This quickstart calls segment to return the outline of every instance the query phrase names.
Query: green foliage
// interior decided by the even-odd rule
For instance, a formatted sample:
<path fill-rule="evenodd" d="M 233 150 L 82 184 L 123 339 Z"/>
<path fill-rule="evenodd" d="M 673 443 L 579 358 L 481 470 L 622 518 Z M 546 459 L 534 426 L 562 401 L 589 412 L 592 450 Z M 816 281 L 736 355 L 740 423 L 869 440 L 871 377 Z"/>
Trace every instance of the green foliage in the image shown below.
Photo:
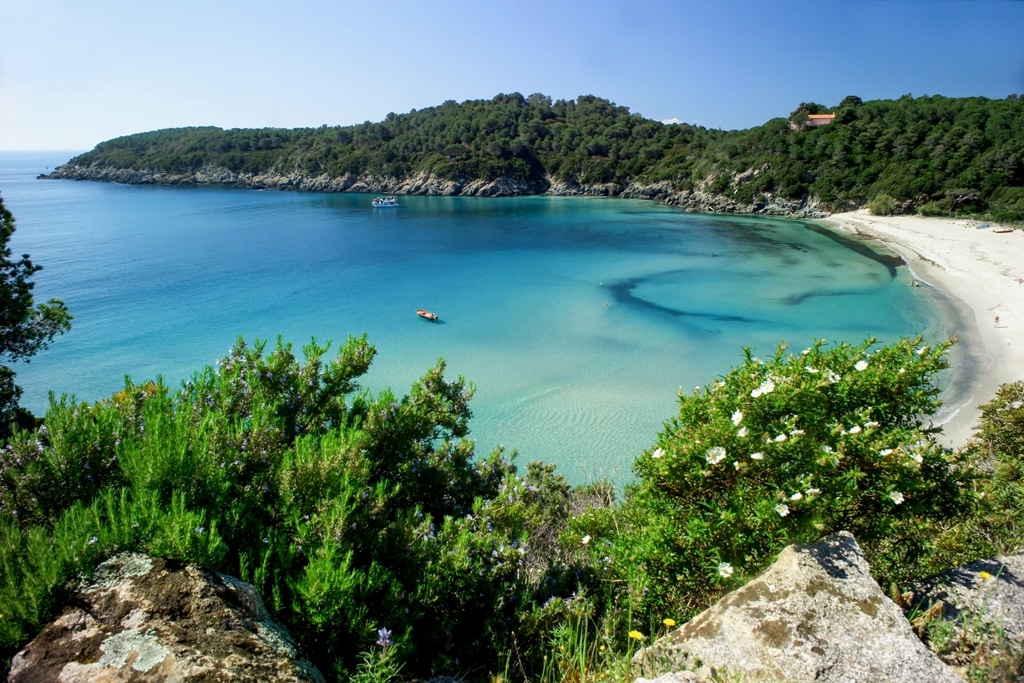
<path fill-rule="evenodd" d="M 240 341 L 216 367 L 200 371 L 174 393 L 161 383 L 131 384 L 108 400 L 92 404 L 52 399 L 44 427 L 16 433 L 0 453 L 0 645 L 7 657 L 49 618 L 73 580 L 116 551 L 133 550 L 195 562 L 253 583 L 271 609 L 323 671 L 356 672 L 357 677 L 396 676 L 400 665 L 419 673 L 489 665 L 515 641 L 531 653 L 545 642 L 546 634 L 515 635 L 534 600 L 551 596 L 548 578 L 572 574 L 568 567 L 552 572 L 526 541 L 546 527 L 563 525 L 571 490 L 550 466 L 532 465 L 522 478 L 502 450 L 474 459 L 473 444 L 466 439 L 471 389 L 463 380 L 447 381 L 441 360 L 401 399 L 386 391 L 373 398 L 356 384 L 376 353 L 364 338 L 352 338 L 329 363 L 323 360 L 327 347 L 310 343 L 301 362 L 281 341 L 272 351 Z M 370 627 L 394 629 L 401 648 L 359 662 L 374 642 Z M 569 591 L 570 579 L 555 579 L 554 589 Z M 559 549 L 541 545 L 548 558 Z"/>
<path fill-rule="evenodd" d="M 504 177 L 520 181 L 523 192 L 546 192 L 551 180 L 610 185 L 614 195 L 631 183 L 665 182 L 678 191 L 701 187 L 743 202 L 757 202 L 762 194 L 799 200 L 813 194 L 830 210 L 859 206 L 882 193 L 915 208 L 946 201 L 946 213 L 991 213 L 993 220 L 1024 220 L 1019 194 L 1024 188 L 1024 99 L 948 98 L 939 96 L 865 102 L 853 95 L 841 100 L 831 125 L 803 129 L 808 114 L 830 110 L 818 103 L 802 103 L 787 119 L 777 118 L 749 130 L 725 131 L 648 120 L 608 101 L 589 95 L 566 101 L 535 94 L 527 98 L 515 93 L 482 100 L 445 104 L 354 126 L 295 130 L 194 128 L 170 129 L 112 139 L 71 161 L 79 165 L 184 173 L 213 166 L 240 173 L 292 172 L 341 178 L 356 174 L 398 179 L 423 172 L 458 181 Z M 732 181 L 757 169 L 756 185 Z"/>
<path fill-rule="evenodd" d="M 44 426 L 14 434 L 0 452 L 0 646 L 8 657 L 49 619 L 81 578 L 112 553 L 131 550 L 196 562 L 252 583 L 317 667 L 344 680 L 388 681 L 443 672 L 490 671 L 525 680 L 560 681 L 633 680 L 630 657 L 638 648 L 763 569 L 786 543 L 812 541 L 841 528 L 854 533 L 883 585 L 905 582 L 947 567 L 1021 542 L 1024 384 L 1007 385 L 983 411 L 982 427 L 968 452 L 956 455 L 938 446 L 926 421 L 938 406 L 934 375 L 944 367 L 948 343 L 930 347 L 917 338 L 881 347 L 815 344 L 796 355 L 783 347 L 765 362 L 747 352 L 741 365 L 710 386 L 679 398 L 679 414 L 667 423 L 654 448 L 639 457 L 622 506 L 607 481 L 571 489 L 551 465 L 531 463 L 521 475 L 503 450 L 478 458 L 466 437 L 472 386 L 445 379 L 442 360 L 400 398 L 387 390 L 374 397 L 357 385 L 376 353 L 364 338 L 351 338 L 329 362 L 326 345 L 308 344 L 300 361 L 288 345 L 237 344 L 215 368 L 205 368 L 173 392 L 159 381 L 133 385 L 94 405 L 53 398 Z"/>
<path fill-rule="evenodd" d="M 762 361 L 747 353 L 743 364 L 710 387 L 680 397 L 679 415 L 666 424 L 655 448 L 638 459 L 634 467 L 639 482 L 629 490 L 623 513 L 629 526 L 599 545 L 611 558 L 612 575 L 630 586 L 629 597 L 641 622 L 656 621 L 665 605 L 677 605 L 691 614 L 709 605 L 722 592 L 766 567 L 786 543 L 812 541 L 834 531 L 849 530 L 855 535 L 884 585 L 909 578 L 929 549 L 928 540 L 938 521 L 965 510 L 969 500 L 962 488 L 964 470 L 956 456 L 937 445 L 923 419 L 938 407 L 932 376 L 946 365 L 943 357 L 950 343 L 930 347 L 917 340 L 906 340 L 871 351 L 873 343 L 825 349 L 820 341 L 797 355 L 786 355 L 783 345 L 770 360 Z"/>
<path fill-rule="evenodd" d="M 15 229 L 15 219 L 0 199 L 0 361 L 26 360 L 47 347 L 54 337 L 69 329 L 72 317 L 62 301 L 55 299 L 39 304 L 35 304 L 32 293 L 35 284 L 30 278 L 43 267 L 32 262 L 27 254 L 13 261 L 9 241 Z M 18 405 L 22 391 L 14 382 L 14 373 L 8 366 L 0 365 L 0 438 L 6 437 L 14 426 L 26 427 L 32 423 L 32 416 Z"/>
<path fill-rule="evenodd" d="M 887 216 L 893 214 L 897 206 L 896 200 L 889 195 L 882 193 L 871 199 L 868 203 L 868 209 L 872 215 Z"/>
<path fill-rule="evenodd" d="M 1024 381 L 1001 385 L 993 399 L 981 407 L 981 416 L 973 438 L 965 447 L 965 454 L 978 473 L 975 486 L 979 503 L 970 517 L 951 520 L 943 535 L 935 543 L 944 556 L 942 565 L 949 566 L 1001 554 L 1017 553 L 1024 544 Z"/>
<path fill-rule="evenodd" d="M 998 462 L 1007 462 L 1020 461 L 1024 456 L 1024 381 L 1001 385 L 992 400 L 981 406 L 981 415 L 976 434 L 967 448 L 972 452 L 993 458 Z"/>

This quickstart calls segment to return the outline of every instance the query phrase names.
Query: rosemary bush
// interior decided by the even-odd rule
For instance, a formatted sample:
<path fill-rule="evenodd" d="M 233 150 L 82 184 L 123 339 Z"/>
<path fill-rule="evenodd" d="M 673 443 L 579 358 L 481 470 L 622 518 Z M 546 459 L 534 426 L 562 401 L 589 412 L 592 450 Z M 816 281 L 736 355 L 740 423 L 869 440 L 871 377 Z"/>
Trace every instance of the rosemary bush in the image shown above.
<path fill-rule="evenodd" d="M 131 549 L 197 562 L 252 583 L 322 670 L 347 677 L 374 646 L 377 629 L 389 629 L 396 647 L 413 673 L 483 666 L 495 660 L 517 626 L 516 613 L 534 598 L 527 558 L 528 536 L 549 517 L 540 510 L 569 491 L 560 477 L 518 476 L 509 456 L 500 450 L 475 460 L 472 442 L 466 439 L 471 389 L 462 379 L 447 381 L 441 360 L 402 399 L 387 391 L 372 397 L 355 382 L 371 363 L 375 351 L 363 338 L 350 339 L 331 362 L 323 362 L 326 346 L 307 345 L 303 363 L 280 340 L 273 351 L 239 342 L 215 368 L 206 368 L 173 392 L 160 382 L 127 385 L 110 399 L 92 404 L 53 399 L 43 428 L 14 435 L 0 455 L 0 643 L 8 657 L 47 621 L 72 583 L 114 552 Z"/>

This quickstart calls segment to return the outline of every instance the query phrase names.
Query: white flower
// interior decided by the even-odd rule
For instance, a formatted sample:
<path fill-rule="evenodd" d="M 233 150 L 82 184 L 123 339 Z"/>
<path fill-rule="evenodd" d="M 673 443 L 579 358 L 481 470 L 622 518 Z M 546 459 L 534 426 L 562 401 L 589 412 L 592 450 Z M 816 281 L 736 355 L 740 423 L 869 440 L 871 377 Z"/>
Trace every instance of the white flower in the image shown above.
<path fill-rule="evenodd" d="M 756 452 L 749 455 L 752 460 L 759 461 L 764 459 L 764 454 L 761 452 Z"/>
<path fill-rule="evenodd" d="M 800 436 L 805 434 L 805 431 L 801 429 L 795 429 L 790 432 L 791 437 L 792 436 Z"/>
<path fill-rule="evenodd" d="M 890 455 L 894 452 L 894 450 L 890 448 L 886 448 L 879 451 L 879 455 L 883 457 L 886 457 Z"/>
<path fill-rule="evenodd" d="M 819 449 L 825 453 L 832 453 L 833 450 L 831 446 L 827 444 L 822 444 Z"/>
<path fill-rule="evenodd" d="M 901 367 L 898 372 L 899 375 L 904 375 L 905 373 L 905 368 L 903 368 Z"/>
<path fill-rule="evenodd" d="M 714 465 L 722 461 L 726 456 L 726 449 L 720 446 L 709 448 L 706 454 L 706 459 L 709 464 Z"/>
<path fill-rule="evenodd" d="M 748 430 L 746 426 L 742 426 L 738 431 L 738 437 L 743 438 L 747 436 Z"/>
<path fill-rule="evenodd" d="M 663 449 L 659 447 L 653 452 L 651 457 L 654 459 L 659 459 L 664 456 L 665 452 Z"/>
<path fill-rule="evenodd" d="M 807 496 L 811 497 L 820 494 L 820 489 L 816 488 L 809 488 L 806 492 Z"/>
<path fill-rule="evenodd" d="M 809 354 L 811 350 L 809 347 L 807 348 L 805 348 L 801 353 L 801 355 L 805 356 Z"/>
<path fill-rule="evenodd" d="M 911 454 L 911 459 L 915 461 L 916 464 L 920 465 L 923 461 L 923 455 L 919 452 L 915 451 L 915 452 Z"/>
<path fill-rule="evenodd" d="M 769 378 L 762 382 L 757 388 L 752 391 L 750 395 L 755 398 L 771 393 L 775 388 L 775 383 Z"/>
<path fill-rule="evenodd" d="M 902 493 L 897 491 L 895 491 L 889 494 L 889 498 L 893 501 L 894 504 L 899 505 L 904 502 L 904 497 Z"/>
<path fill-rule="evenodd" d="M 864 427 L 867 429 L 874 429 L 879 427 L 880 423 L 876 421 L 870 421 L 865 423 Z"/>
<path fill-rule="evenodd" d="M 786 441 L 788 437 L 787 436 L 786 434 L 780 434 L 775 437 L 774 441 L 777 443 L 781 443 Z"/>
<path fill-rule="evenodd" d="M 776 505 L 774 509 L 780 517 L 785 517 L 790 514 L 790 510 L 788 506 L 784 504 L 780 503 L 780 504 Z"/>
<path fill-rule="evenodd" d="M 864 371 L 868 366 L 868 362 L 862 359 L 856 363 L 854 367 L 858 371 Z"/>
<path fill-rule="evenodd" d="M 738 470 L 740 469 L 740 465 L 738 461 L 733 461 L 733 463 L 734 469 Z"/>
<path fill-rule="evenodd" d="M 829 383 L 834 384 L 840 381 L 841 377 L 832 370 L 828 370 L 827 379 Z"/>
<path fill-rule="evenodd" d="M 717 570 L 719 575 L 724 578 L 728 578 L 732 576 L 734 572 L 734 570 L 730 563 L 726 562 L 720 562 Z"/>
<path fill-rule="evenodd" d="M 789 497 L 790 502 L 791 501 L 799 501 L 803 499 L 803 494 L 799 492 L 797 492 L 793 494 Z"/>
<path fill-rule="evenodd" d="M 582 537 L 581 541 L 582 545 L 587 545 L 591 541 L 591 537 L 590 535 L 586 535 Z"/>
<path fill-rule="evenodd" d="M 849 434 L 854 435 L 859 434 L 862 430 L 862 428 L 858 425 L 853 425 L 848 432 Z"/>
<path fill-rule="evenodd" d="M 922 356 L 926 353 L 928 349 L 928 345 L 925 345 L 921 347 L 916 351 L 917 355 Z"/>
<path fill-rule="evenodd" d="M 743 413 L 739 409 L 732 414 L 731 419 L 733 424 L 737 426 L 739 425 L 743 418 Z"/>
<path fill-rule="evenodd" d="M 805 369 L 806 372 L 811 374 L 815 374 L 819 372 L 819 370 L 818 369 L 811 366 L 806 366 Z"/>

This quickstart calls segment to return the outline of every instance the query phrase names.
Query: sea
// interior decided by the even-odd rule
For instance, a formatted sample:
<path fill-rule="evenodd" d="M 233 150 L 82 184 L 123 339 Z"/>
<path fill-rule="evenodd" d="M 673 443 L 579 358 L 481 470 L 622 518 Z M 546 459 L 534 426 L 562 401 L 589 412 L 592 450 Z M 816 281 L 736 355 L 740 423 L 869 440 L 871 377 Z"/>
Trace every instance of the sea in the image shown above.
<path fill-rule="evenodd" d="M 338 347 L 351 335 L 366 335 L 379 354 L 360 384 L 375 393 L 389 388 L 400 397 L 441 358 L 449 378 L 461 376 L 476 387 L 470 431 L 479 456 L 499 446 L 518 453 L 517 462 L 549 461 L 574 485 L 609 479 L 620 486 L 631 479 L 634 459 L 654 444 L 664 424 L 677 410 L 678 393 L 708 385 L 742 361 L 744 346 L 767 358 L 782 341 L 796 352 L 816 341 L 858 343 L 872 336 L 883 342 L 920 334 L 933 341 L 951 337 L 954 324 L 937 289 L 910 286 L 913 275 L 892 256 L 809 221 L 691 213 L 644 200 L 552 197 L 493 198 L 401 196 L 397 208 L 372 208 L 373 195 L 263 191 L 218 187 L 168 187 L 37 179 L 75 154 L 71 152 L 0 153 L 0 195 L 18 223 L 9 246 L 45 268 L 34 276 L 36 301 L 60 297 L 74 315 L 73 328 L 28 362 L 15 364 L 23 406 L 44 414 L 52 394 L 92 403 L 122 389 L 127 376 L 137 383 L 160 377 L 172 388 L 225 355 L 238 339 L 291 342 L 298 353 L 312 339 Z M 417 308 L 439 314 L 433 324 L 416 316 Z"/>

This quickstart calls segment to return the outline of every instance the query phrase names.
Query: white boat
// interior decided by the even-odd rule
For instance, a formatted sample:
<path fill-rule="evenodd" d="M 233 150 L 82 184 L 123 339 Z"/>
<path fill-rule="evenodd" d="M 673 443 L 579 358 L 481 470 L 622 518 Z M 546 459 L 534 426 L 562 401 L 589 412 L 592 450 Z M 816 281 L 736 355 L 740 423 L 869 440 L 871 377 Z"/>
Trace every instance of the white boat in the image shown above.
<path fill-rule="evenodd" d="M 387 197 L 379 197 L 372 200 L 372 205 L 376 208 L 398 207 L 399 205 L 396 196 L 389 196 Z"/>

